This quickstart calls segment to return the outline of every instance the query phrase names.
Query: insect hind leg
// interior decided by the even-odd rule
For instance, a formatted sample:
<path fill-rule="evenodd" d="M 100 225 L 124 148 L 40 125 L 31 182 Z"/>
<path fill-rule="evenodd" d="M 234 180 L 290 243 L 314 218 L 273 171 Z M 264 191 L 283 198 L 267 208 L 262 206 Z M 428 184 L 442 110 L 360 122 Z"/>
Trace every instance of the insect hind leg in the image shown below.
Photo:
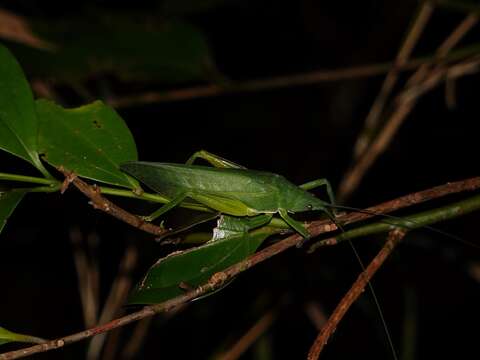
<path fill-rule="evenodd" d="M 235 163 L 219 156 L 211 153 L 204 150 L 201 150 L 196 152 L 187 160 L 186 165 L 192 165 L 196 159 L 202 159 L 206 161 L 216 168 L 226 168 L 243 169 L 247 169 L 243 166 Z"/>

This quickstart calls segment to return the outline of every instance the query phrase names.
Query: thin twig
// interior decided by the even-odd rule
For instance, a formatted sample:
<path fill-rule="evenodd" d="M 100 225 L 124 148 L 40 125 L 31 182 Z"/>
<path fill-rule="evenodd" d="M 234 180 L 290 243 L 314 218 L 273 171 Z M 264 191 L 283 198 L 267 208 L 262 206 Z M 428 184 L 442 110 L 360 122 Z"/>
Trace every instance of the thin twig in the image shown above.
<path fill-rule="evenodd" d="M 62 167 L 57 168 L 65 177 L 65 181 L 61 191 L 62 194 L 71 182 L 78 190 L 79 190 L 90 199 L 93 207 L 109 214 L 141 230 L 158 236 L 166 233 L 168 230 L 148 222 L 146 222 L 141 218 L 128 212 L 114 204 L 109 200 L 102 196 L 100 190 L 96 185 L 90 186 L 74 174 L 74 173 L 67 170 Z"/>
<path fill-rule="evenodd" d="M 111 287 L 110 292 L 104 305 L 98 323 L 103 324 L 113 319 L 117 315 L 119 310 L 126 299 L 131 286 L 131 281 L 130 274 L 136 263 L 137 257 L 137 249 L 133 246 L 129 246 L 125 251 L 123 258 L 119 267 L 118 273 Z M 106 337 L 104 333 L 92 339 L 87 352 L 87 359 L 98 359 Z"/>
<path fill-rule="evenodd" d="M 456 106 L 457 101 L 456 100 L 456 80 L 451 78 L 450 78 L 445 81 L 445 103 L 447 107 L 449 110 L 453 110 Z"/>
<path fill-rule="evenodd" d="M 152 320 L 151 316 L 150 318 L 146 318 L 142 320 L 137 323 L 130 338 L 127 343 L 124 347 L 122 351 L 122 359 L 132 359 L 138 352 L 142 345 L 144 341 Z"/>
<path fill-rule="evenodd" d="M 447 56 L 447 55 L 478 22 L 478 16 L 475 14 L 469 14 L 454 30 L 444 41 L 437 49 L 434 56 L 438 60 L 435 66 L 441 66 L 441 59 Z M 407 82 L 407 86 L 417 84 L 425 78 L 432 64 L 422 64 L 415 72 L 410 78 Z"/>
<path fill-rule="evenodd" d="M 106 332 L 148 317 L 160 312 L 167 312 L 194 299 L 220 288 L 227 282 L 234 277 L 256 265 L 304 241 L 303 237 L 296 234 L 284 239 L 254 254 L 242 261 L 224 270 L 213 275 L 208 282 L 177 297 L 156 305 L 146 306 L 141 310 L 116 319 L 108 323 L 101 325 L 67 336 L 41 344 L 22 349 L 0 354 L 0 360 L 8 360 L 15 359 L 46 351 L 57 349 L 69 344 Z M 329 220 L 314 221 L 309 228 L 312 237 L 331 231 L 337 227 Z M 477 188 L 480 182 L 480 177 L 456 184 L 455 192 Z M 388 202 L 389 205 L 395 205 L 399 208 L 406 206 L 405 200 L 411 205 L 416 196 L 405 196 L 403 202 L 396 200 Z M 435 193 L 441 196 L 449 192 L 444 188 L 450 188 L 449 184 L 434 188 L 436 192 L 429 194 L 430 198 L 435 198 Z M 358 214 L 349 214 L 342 217 L 342 221 L 349 224 Z M 469 205 L 468 211 L 478 210 L 480 206 L 480 200 L 473 205 Z M 463 215 L 467 211 L 460 211 L 455 210 L 450 217 Z M 381 204 L 377 208 L 386 207 Z M 424 194 L 430 192 L 425 190 Z"/>
<path fill-rule="evenodd" d="M 323 239 L 315 243 L 306 251 L 310 253 L 323 246 L 332 246 L 344 241 L 348 241 L 354 238 L 363 237 L 370 235 L 387 232 L 393 228 L 398 227 L 410 230 L 418 228 L 426 227 L 430 230 L 448 237 L 454 240 L 474 248 L 480 249 L 480 244 L 468 241 L 456 236 L 447 233 L 435 228 L 431 228 L 430 225 L 439 222 L 454 218 L 471 212 L 477 210 L 480 203 L 480 194 L 478 194 L 449 205 L 418 213 L 401 218 L 394 218 L 387 221 L 378 222 L 351 229 L 338 234 L 334 237 Z"/>
<path fill-rule="evenodd" d="M 381 89 L 372 106 L 365 120 L 364 128 L 359 136 L 354 148 L 354 158 L 357 159 L 362 155 L 367 148 L 371 140 L 374 130 L 378 123 L 386 103 L 398 79 L 399 73 L 398 68 L 405 64 L 412 52 L 430 18 L 433 11 L 433 6 L 426 1 L 421 7 L 408 33 L 406 38 L 398 52 L 395 62 L 395 66 L 390 69 L 382 85 Z"/>
<path fill-rule="evenodd" d="M 291 75 L 281 76 L 264 79 L 258 79 L 239 82 L 234 82 L 228 85 L 219 85 L 213 84 L 188 88 L 169 90 L 162 92 L 149 92 L 140 94 L 121 97 L 106 100 L 109 105 L 117 108 L 141 105 L 143 104 L 182 101 L 238 93 L 255 92 L 287 88 L 297 86 L 306 86 L 320 83 L 354 79 L 385 74 L 393 68 L 397 71 L 406 71 L 413 70 L 424 64 L 433 64 L 438 60 L 431 57 L 414 58 L 407 62 L 400 64 L 393 62 L 364 65 L 337 69 L 325 70 L 321 70 Z M 454 61 L 458 56 L 451 56 Z M 460 58 L 464 58 L 465 54 L 461 54 Z"/>
<path fill-rule="evenodd" d="M 480 67 L 480 59 L 473 59 L 447 68 L 437 69 L 434 73 L 421 83 L 416 86 L 407 89 L 400 93 L 395 100 L 397 105 L 395 109 L 382 130 L 371 144 L 368 149 L 349 171 L 345 174 L 344 178 L 339 186 L 339 194 L 338 198 L 342 200 L 349 196 L 358 186 L 366 173 L 380 155 L 387 148 L 403 121 L 411 111 L 419 98 L 421 96 L 436 86 L 443 80 L 452 77 L 458 77 L 464 75 L 468 75 L 479 71 Z"/>
<path fill-rule="evenodd" d="M 378 205 L 366 208 L 364 213 L 360 212 L 352 213 L 348 214 L 348 219 L 343 220 L 343 216 L 338 219 L 345 225 L 370 218 L 375 214 L 386 214 L 414 205 L 420 204 L 427 201 L 454 194 L 467 191 L 472 191 L 480 189 L 480 177 L 475 177 L 464 180 L 448 183 L 413 193 L 382 203 Z"/>
<path fill-rule="evenodd" d="M 269 310 L 230 348 L 227 352 L 218 357 L 219 360 L 235 360 L 239 358 L 245 351 L 249 349 L 251 345 L 255 343 L 268 329 L 272 324 L 275 319 L 275 310 Z"/>
<path fill-rule="evenodd" d="M 399 95 L 395 101 L 395 108 L 386 122 L 383 128 L 374 140 L 371 140 L 373 129 L 383 110 L 387 97 L 381 94 L 386 89 L 382 89 L 365 123 L 365 128 L 359 136 L 355 149 L 356 163 L 345 175 L 339 187 L 338 199 L 344 200 L 357 188 L 361 180 L 367 171 L 388 145 L 405 119 L 412 110 L 420 95 L 431 89 L 443 79 L 451 77 L 449 67 L 441 62 L 447 56 L 449 51 L 459 42 L 476 23 L 478 19 L 476 15 L 469 15 L 454 30 L 437 49 L 434 57 L 437 65 L 432 68 L 426 64 L 422 64 L 410 78 L 407 82 L 403 94 Z M 406 93 L 411 94 L 420 88 L 424 89 L 408 99 L 402 96 Z M 384 85 L 389 94 L 394 85 L 388 86 L 388 75 Z M 398 72 L 393 69 L 391 73 L 395 82 Z"/>
<path fill-rule="evenodd" d="M 387 241 L 381 250 L 363 272 L 359 276 L 355 282 L 339 303 L 327 322 L 318 335 L 310 349 L 307 359 L 310 360 L 316 360 L 331 336 L 346 313 L 351 306 L 363 292 L 365 288 L 376 272 L 382 265 L 387 258 L 392 252 L 395 247 L 405 235 L 406 231 L 402 229 L 395 229 L 389 233 Z"/>
<path fill-rule="evenodd" d="M 327 317 L 323 308 L 320 304 L 315 301 L 312 300 L 305 304 L 305 306 L 304 310 L 307 316 L 318 331 L 320 331 L 326 323 L 327 321 Z"/>
<path fill-rule="evenodd" d="M 98 305 L 96 302 L 97 299 L 94 295 L 92 284 L 92 272 L 93 270 L 90 265 L 85 251 L 82 247 L 82 234 L 78 228 L 73 228 L 70 232 L 70 237 L 73 247 L 73 254 L 78 280 L 78 285 L 82 307 L 85 327 L 91 327 L 97 324 L 97 315 Z"/>
<path fill-rule="evenodd" d="M 122 327 L 111 330 L 108 334 L 108 339 L 104 346 L 102 360 L 113 360 L 118 359 L 117 349 L 118 345 L 122 343 L 121 338 L 122 331 Z M 118 316 L 125 314 L 123 311 L 117 315 Z M 99 335 L 99 336 L 107 334 L 106 333 Z"/>

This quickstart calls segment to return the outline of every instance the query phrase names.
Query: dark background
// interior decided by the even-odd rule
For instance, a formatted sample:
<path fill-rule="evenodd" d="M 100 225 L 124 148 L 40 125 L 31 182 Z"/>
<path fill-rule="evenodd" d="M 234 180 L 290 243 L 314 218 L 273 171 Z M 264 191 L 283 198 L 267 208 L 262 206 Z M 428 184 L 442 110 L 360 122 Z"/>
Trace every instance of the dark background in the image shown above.
<path fill-rule="evenodd" d="M 17 43 L 3 41 L 16 55 L 30 80 L 47 80 L 64 106 L 77 106 L 96 98 L 129 96 L 146 91 L 183 88 L 222 78 L 239 81 L 393 60 L 417 8 L 417 1 L 244 1 L 232 0 L 203 2 L 202 6 L 186 0 L 157 2 L 95 1 L 60 6 L 39 1 L 5 2 L 1 6 L 54 31 L 59 21 L 71 22 L 70 30 L 79 40 L 83 33 L 75 28 L 80 22 L 88 28 L 90 19 L 133 15 L 137 20 L 159 24 L 175 19 L 194 25 L 206 37 L 217 74 L 171 80 L 156 74 L 137 81 L 125 81 L 117 71 L 78 70 L 75 80 L 36 70 L 32 56 Z M 133 133 L 141 160 L 183 162 L 195 151 L 203 148 L 251 168 L 281 173 L 296 184 L 324 176 L 330 180 L 335 189 L 352 162 L 352 150 L 370 107 L 380 89 L 384 75 L 317 84 L 178 101 L 134 105 L 117 109 Z M 318 332 L 304 310 L 312 301 L 329 314 L 359 273 L 357 262 L 346 244 L 307 255 L 303 249 L 290 250 L 244 273 L 227 288 L 213 296 L 195 302 L 170 319 L 160 315 L 152 323 L 138 358 L 190 358 L 207 359 L 228 348 L 269 309 L 277 309 L 276 320 L 263 337 L 241 358 L 246 359 L 303 359 Z M 84 197 L 71 190 L 64 194 L 31 194 L 18 206 L 0 238 L 0 273 L 2 277 L 0 326 L 52 339 L 84 328 L 69 232 L 76 227 L 85 235 L 96 233 L 99 241 L 94 257 L 101 268 L 101 301 L 105 300 L 127 243 L 137 245 L 140 260 L 132 276 L 134 283 L 163 252 L 149 237 L 91 208 Z M 412 231 L 372 281 L 399 355 L 409 346 L 415 347 L 414 355 L 403 359 L 433 357 L 478 358 L 479 284 L 479 250 L 426 230 Z M 450 110 L 445 104 L 445 87 L 441 85 L 421 98 L 390 145 L 371 168 L 347 204 L 361 208 L 433 186 L 478 175 L 478 74 L 460 78 L 456 83 L 456 106 Z M 362 358 L 390 358 L 389 349 L 370 294 L 366 292 L 348 313 L 323 353 L 325 359 Z M 465 13 L 436 8 L 413 56 L 430 56 L 443 39 L 465 18 Z M 477 244 L 478 213 L 435 226 Z M 85 341 L 60 350 L 33 357 L 41 359 L 85 358 Z M 355 240 L 363 258 L 371 258 L 381 246 L 384 236 Z M 19 173 L 30 170 L 16 159 L 0 154 L 6 170 Z M 479 42 L 479 28 L 474 28 L 458 47 Z M 153 56 L 167 56 L 153 44 L 147 44 Z M 119 346 L 130 337 L 132 327 L 125 328 Z M 95 53 L 99 49 L 86 43 L 82 51 Z M 417 208 L 439 207 L 441 200 Z M 402 89 L 406 77 L 402 76 L 396 90 Z M 87 98 L 77 90 L 80 85 L 87 92 Z M 114 357 L 121 358 L 121 349 Z"/>

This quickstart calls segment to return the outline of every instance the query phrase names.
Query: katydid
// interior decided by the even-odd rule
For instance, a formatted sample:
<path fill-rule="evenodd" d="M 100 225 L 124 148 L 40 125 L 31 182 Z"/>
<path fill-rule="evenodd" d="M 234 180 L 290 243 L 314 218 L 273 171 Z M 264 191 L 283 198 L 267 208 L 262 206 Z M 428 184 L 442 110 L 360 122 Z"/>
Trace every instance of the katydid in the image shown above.
<path fill-rule="evenodd" d="M 261 214 L 266 214 L 272 216 L 277 213 L 292 228 L 306 239 L 311 236 L 303 224 L 293 219 L 289 214 L 317 210 L 322 211 L 341 229 L 340 225 L 335 221 L 334 212 L 329 209 L 339 209 L 356 211 L 398 220 L 396 216 L 382 214 L 346 206 L 336 205 L 331 185 L 327 179 L 318 179 L 299 186 L 295 185 L 282 176 L 274 173 L 252 170 L 208 152 L 201 150 L 193 154 L 185 164 L 142 162 L 133 161 L 120 165 L 120 169 L 136 178 L 154 190 L 171 199 L 170 201 L 149 216 L 143 217 L 147 221 L 152 221 L 178 205 L 183 205 L 187 203 L 185 199 L 190 198 L 204 206 L 206 210 L 210 209 L 217 212 L 208 218 L 216 217 L 220 213 L 235 216 L 255 216 Z M 324 185 L 330 202 L 323 201 L 307 191 Z M 453 235 L 424 224 L 423 227 L 458 241 L 469 243 Z M 199 158 L 204 159 L 215 167 L 193 165 L 194 161 Z"/>
<path fill-rule="evenodd" d="M 277 214 L 292 228 L 307 239 L 311 236 L 302 223 L 292 218 L 289 214 L 293 213 L 319 210 L 327 214 L 329 218 L 334 219 L 333 215 L 327 207 L 334 204 L 334 196 L 329 182 L 325 179 L 319 179 L 297 187 L 281 175 L 263 171 L 249 170 L 239 165 L 205 151 L 198 151 L 184 164 L 159 163 L 145 162 L 130 162 L 120 165 L 121 170 L 133 176 L 152 189 L 168 197 L 172 200 L 145 219 L 151 221 L 190 198 L 216 211 L 234 216 L 255 216 L 261 214 Z M 307 191 L 320 186 L 326 186 L 327 193 L 330 199 L 330 203 L 321 200 Z M 215 167 L 192 165 L 196 158 L 203 158 Z"/>

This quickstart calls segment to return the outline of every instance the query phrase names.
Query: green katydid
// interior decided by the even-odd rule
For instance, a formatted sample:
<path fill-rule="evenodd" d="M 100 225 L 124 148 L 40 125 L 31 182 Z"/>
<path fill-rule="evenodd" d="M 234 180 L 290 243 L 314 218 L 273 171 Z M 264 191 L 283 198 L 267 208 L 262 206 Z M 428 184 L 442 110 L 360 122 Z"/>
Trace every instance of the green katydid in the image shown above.
<path fill-rule="evenodd" d="M 380 214 L 346 206 L 336 205 L 331 185 L 327 179 L 318 179 L 299 186 L 295 185 L 282 176 L 277 174 L 262 171 L 250 170 L 233 162 L 203 150 L 193 154 L 185 164 L 142 162 L 133 161 L 122 164 L 120 169 L 136 178 L 154 190 L 172 200 L 149 216 L 143 217 L 147 221 L 152 221 L 177 206 L 187 205 L 188 201 L 183 201 L 189 198 L 205 206 L 205 210 L 214 210 L 218 212 L 209 218 L 214 218 L 220 213 L 236 216 L 253 216 L 264 214 L 272 216 L 277 213 L 292 228 L 306 239 L 311 237 L 304 225 L 291 217 L 290 213 L 304 212 L 317 210 L 322 211 L 340 227 L 335 220 L 334 213 L 329 209 L 339 209 L 357 211 L 399 220 L 395 216 Z M 330 202 L 324 201 L 316 197 L 308 191 L 325 185 Z M 457 237 L 425 224 L 423 227 L 458 241 L 465 242 Z M 194 161 L 199 158 L 203 159 L 210 163 L 213 167 L 193 165 Z M 414 221 L 409 221 L 414 225 Z"/>
<path fill-rule="evenodd" d="M 133 176 L 154 190 L 168 197 L 172 200 L 145 219 L 151 221 L 180 204 L 187 198 L 193 199 L 211 209 L 233 216 L 253 216 L 261 214 L 278 214 L 291 227 L 305 238 L 309 239 L 310 235 L 304 225 L 291 217 L 288 213 L 293 213 L 317 210 L 323 211 L 333 220 L 333 215 L 327 207 L 334 204 L 334 196 L 329 182 L 325 179 L 319 179 L 297 187 L 281 175 L 261 171 L 251 170 L 203 150 L 195 153 L 185 164 L 139 162 L 130 162 L 120 165 L 121 170 Z M 331 203 L 321 200 L 307 191 L 320 186 L 325 186 Z M 197 158 L 203 158 L 215 167 L 192 165 Z"/>

